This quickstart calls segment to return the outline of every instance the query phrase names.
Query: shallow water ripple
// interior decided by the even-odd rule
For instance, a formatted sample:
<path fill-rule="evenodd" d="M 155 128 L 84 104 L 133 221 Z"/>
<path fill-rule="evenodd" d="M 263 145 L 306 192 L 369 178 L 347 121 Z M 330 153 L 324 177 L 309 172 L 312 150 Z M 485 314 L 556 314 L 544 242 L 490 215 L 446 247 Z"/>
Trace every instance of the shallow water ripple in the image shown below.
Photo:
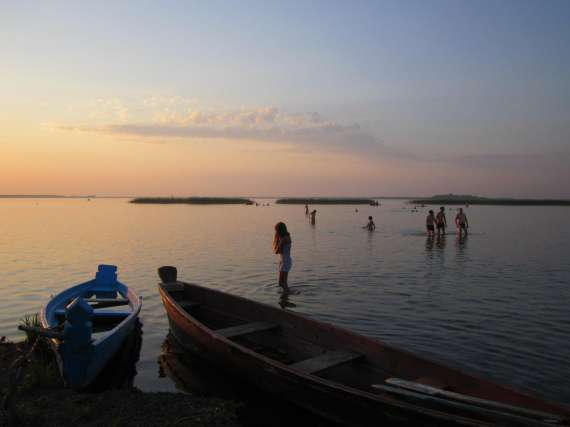
<path fill-rule="evenodd" d="M 270 252 L 274 222 L 284 220 L 292 232 L 294 261 L 290 281 L 297 294 L 288 296 L 288 308 L 353 330 L 450 365 L 550 399 L 570 403 L 568 380 L 570 347 L 570 253 L 567 242 L 567 208 L 471 207 L 467 211 L 473 231 L 466 240 L 454 234 L 438 239 L 426 239 L 422 227 L 426 212 L 411 213 L 401 201 L 385 201 L 381 207 L 361 207 L 358 213 L 346 206 L 319 206 L 316 227 L 311 227 L 303 213 L 303 207 L 273 205 L 269 207 L 236 206 L 148 206 L 127 204 L 125 200 L 0 200 L 0 269 L 2 275 L 0 283 L 0 334 L 17 339 L 16 325 L 24 314 L 38 311 L 54 292 L 91 278 L 99 263 L 118 264 L 120 279 L 143 295 L 143 346 L 135 384 L 145 390 L 175 390 L 169 378 L 160 378 L 157 359 L 169 327 L 157 290 L 156 268 L 162 265 L 177 265 L 180 279 L 212 287 L 276 306 L 283 300 L 276 284 L 277 258 Z M 372 214 L 378 228 L 374 234 L 360 228 Z M 537 217 L 548 227 L 535 228 Z"/>

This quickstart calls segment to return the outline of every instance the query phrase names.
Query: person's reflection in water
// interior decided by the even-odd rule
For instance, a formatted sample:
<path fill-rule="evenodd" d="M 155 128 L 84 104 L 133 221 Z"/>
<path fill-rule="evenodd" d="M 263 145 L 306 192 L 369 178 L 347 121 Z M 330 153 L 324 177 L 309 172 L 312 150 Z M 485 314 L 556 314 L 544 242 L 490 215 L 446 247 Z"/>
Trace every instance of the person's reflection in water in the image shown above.
<path fill-rule="evenodd" d="M 426 239 L 425 248 L 426 246 L 426 253 L 429 255 L 431 255 L 433 251 L 434 245 L 434 240 L 433 236 L 429 235 L 428 236 Z"/>
<path fill-rule="evenodd" d="M 457 260 L 463 263 L 466 259 L 466 255 L 465 251 L 467 247 L 467 242 L 468 238 L 467 235 L 463 235 L 459 234 L 457 237 L 456 241 L 457 253 Z"/>
<path fill-rule="evenodd" d="M 465 247 L 468 239 L 468 235 L 466 235 L 458 234 L 457 239 L 457 243 L 458 247 L 462 248 Z"/>
<path fill-rule="evenodd" d="M 368 249 L 371 251 L 373 248 L 373 244 L 374 234 L 376 233 L 367 233 L 367 237 Z"/>
<path fill-rule="evenodd" d="M 436 240 L 436 246 L 439 251 L 443 251 L 445 249 L 446 243 L 446 238 L 445 234 L 442 235 L 438 234 Z"/>
<path fill-rule="evenodd" d="M 291 294 L 290 292 L 282 292 L 280 296 L 278 303 L 281 308 L 283 309 L 296 307 L 296 304 L 292 303 L 289 299 L 289 298 Z"/>

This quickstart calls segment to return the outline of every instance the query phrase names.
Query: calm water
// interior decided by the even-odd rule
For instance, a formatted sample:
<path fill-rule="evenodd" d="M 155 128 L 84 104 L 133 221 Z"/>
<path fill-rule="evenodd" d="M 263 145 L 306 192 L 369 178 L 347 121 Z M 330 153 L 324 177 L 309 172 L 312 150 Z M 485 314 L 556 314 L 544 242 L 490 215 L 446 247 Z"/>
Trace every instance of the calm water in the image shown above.
<path fill-rule="evenodd" d="M 273 226 L 278 220 L 286 221 L 292 234 L 294 263 L 289 282 L 299 293 L 285 301 L 290 309 L 342 326 L 445 363 L 554 400 L 570 403 L 570 248 L 569 208 L 549 207 L 472 207 L 467 210 L 473 233 L 465 241 L 452 234 L 440 240 L 427 240 L 422 231 L 427 208 L 414 213 L 400 201 L 384 201 L 381 207 L 362 207 L 318 206 L 316 228 L 308 223 L 302 206 L 230 206 L 132 205 L 122 199 L 70 200 L 0 199 L 0 334 L 17 340 L 16 326 L 23 314 L 37 312 L 50 296 L 64 288 L 91 278 L 99 263 L 118 264 L 120 279 L 143 295 L 143 345 L 135 384 L 145 390 L 175 390 L 172 380 L 159 377 L 158 356 L 169 327 L 156 288 L 156 268 L 162 265 L 178 265 L 180 279 L 196 282 L 277 306 L 281 302 L 276 283 L 277 257 L 271 253 Z M 373 215 L 378 228 L 373 234 L 361 229 L 368 215 Z M 448 219 L 452 219 L 455 211 L 448 211 Z"/>

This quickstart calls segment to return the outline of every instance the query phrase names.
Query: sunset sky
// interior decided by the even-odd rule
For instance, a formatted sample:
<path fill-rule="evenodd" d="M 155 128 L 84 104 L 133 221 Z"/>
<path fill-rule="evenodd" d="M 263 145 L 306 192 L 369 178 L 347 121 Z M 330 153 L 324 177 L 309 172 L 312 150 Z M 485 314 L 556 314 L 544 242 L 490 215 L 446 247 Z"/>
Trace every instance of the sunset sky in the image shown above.
<path fill-rule="evenodd" d="M 570 197 L 570 1 L 565 0 L 397 1 L 273 1 L 119 2 L 3 1 L 0 10 L 0 194 L 194 195 L 407 196 L 452 193 L 524 197 Z"/>

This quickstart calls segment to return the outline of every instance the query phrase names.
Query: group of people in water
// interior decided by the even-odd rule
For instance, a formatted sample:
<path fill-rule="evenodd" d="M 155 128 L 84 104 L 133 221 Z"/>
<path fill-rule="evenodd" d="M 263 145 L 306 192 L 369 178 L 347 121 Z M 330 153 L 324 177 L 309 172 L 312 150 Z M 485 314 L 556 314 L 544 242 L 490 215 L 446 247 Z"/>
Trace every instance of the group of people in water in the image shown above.
<path fill-rule="evenodd" d="M 280 256 L 279 269 L 279 284 L 285 292 L 289 292 L 288 279 L 288 274 L 292 266 L 291 249 L 292 242 L 290 234 L 285 223 L 279 221 L 275 226 L 275 232 L 273 242 L 273 252 Z M 426 218 L 426 225 L 428 237 L 434 237 L 437 228 L 438 236 L 446 234 L 447 222 L 445 211 L 445 207 L 442 206 L 436 216 L 433 210 L 429 210 L 428 216 Z M 458 212 L 455 218 L 455 222 L 460 238 L 464 232 L 467 237 L 469 225 L 467 217 L 462 208 L 459 208 Z M 305 205 L 305 215 L 309 217 L 311 224 L 315 226 L 316 220 L 316 210 L 309 211 L 308 205 Z M 375 231 L 376 227 L 372 216 L 369 216 L 367 224 L 361 228 L 371 231 Z"/>
<path fill-rule="evenodd" d="M 436 216 L 433 210 L 429 210 L 428 215 L 426 218 L 426 223 L 427 235 L 430 237 L 434 237 L 436 228 L 438 236 L 446 234 L 447 222 L 445 214 L 445 207 L 442 206 Z M 455 224 L 458 230 L 459 236 L 460 238 L 464 233 L 467 237 L 469 225 L 467 217 L 462 208 L 460 208 L 455 218 Z"/>

